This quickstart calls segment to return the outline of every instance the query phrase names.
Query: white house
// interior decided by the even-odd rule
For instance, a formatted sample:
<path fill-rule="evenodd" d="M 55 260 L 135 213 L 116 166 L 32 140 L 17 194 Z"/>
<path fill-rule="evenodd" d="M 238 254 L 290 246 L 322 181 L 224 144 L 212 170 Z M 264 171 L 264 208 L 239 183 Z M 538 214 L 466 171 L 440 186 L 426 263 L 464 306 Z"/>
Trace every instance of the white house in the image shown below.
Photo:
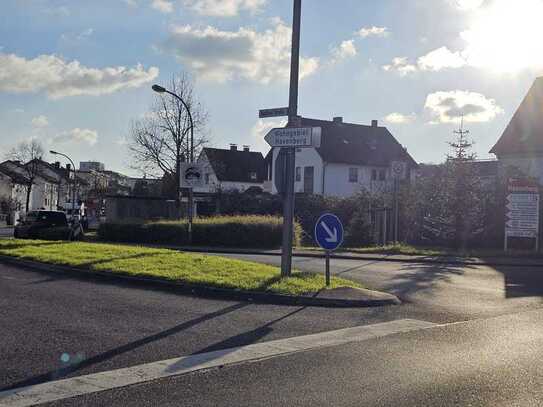
<path fill-rule="evenodd" d="M 526 175 L 536 178 L 543 185 L 543 77 L 539 77 L 535 81 L 500 138 L 490 152 L 496 155 L 500 163 L 503 168 L 514 167 L 518 169 Z"/>
<path fill-rule="evenodd" d="M 317 148 L 302 148 L 296 150 L 295 185 L 295 192 L 299 193 L 320 194 L 329 196 L 346 197 L 354 195 L 362 190 L 376 191 L 383 189 L 392 178 L 393 167 L 400 172 L 399 177 L 410 177 L 411 172 L 417 167 L 416 162 L 385 127 L 378 126 L 378 122 L 374 120 L 370 126 L 357 124 L 345 123 L 341 117 L 337 117 L 330 121 L 302 118 L 302 127 L 322 127 L 321 147 Z M 274 147 L 268 157 L 268 177 L 272 180 L 270 192 L 277 193 L 275 182 L 275 165 L 280 149 Z"/>
<path fill-rule="evenodd" d="M 203 167 L 204 186 L 200 188 L 195 188 L 195 192 L 202 192 L 213 193 L 220 190 L 224 191 L 235 190 L 243 192 L 252 187 L 260 188 L 262 190 L 264 182 L 267 178 L 266 165 L 262 153 L 250 151 L 249 146 L 244 146 L 242 150 L 238 150 L 237 145 L 232 144 L 229 149 L 204 148 L 199 156 L 198 161 Z"/>
<path fill-rule="evenodd" d="M 29 204 L 29 210 L 45 209 L 48 210 L 57 210 L 58 202 L 58 188 L 56 180 L 44 174 L 38 173 L 32 182 Z M 9 175 L 12 179 L 18 179 L 17 184 L 19 187 L 24 182 L 24 187 L 23 212 L 26 208 L 26 195 L 27 189 L 30 184 L 30 174 L 20 162 L 12 161 L 6 161 L 0 164 L 0 170 L 5 174 Z M 19 190 L 18 194 L 22 194 Z"/>

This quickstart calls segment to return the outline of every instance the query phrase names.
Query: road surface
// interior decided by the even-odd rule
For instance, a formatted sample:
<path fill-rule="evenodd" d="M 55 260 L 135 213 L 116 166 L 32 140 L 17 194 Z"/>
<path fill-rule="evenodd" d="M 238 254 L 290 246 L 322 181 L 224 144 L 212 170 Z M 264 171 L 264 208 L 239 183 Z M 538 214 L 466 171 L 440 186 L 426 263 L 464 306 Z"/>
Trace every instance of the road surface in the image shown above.
<path fill-rule="evenodd" d="M 534 268 L 498 268 L 335 260 L 331 263 L 333 273 L 362 281 L 373 287 L 394 292 L 405 300 L 404 305 L 361 309 L 336 309 L 264 305 L 197 298 L 162 289 L 146 289 L 140 285 L 38 272 L 0 264 L 0 392 L 0 406 L 7 391 L 73 377 L 85 378 L 90 374 L 107 372 L 190 355 L 211 355 L 218 351 L 255 344 L 274 347 L 274 341 L 330 332 L 351 328 L 376 329 L 377 324 L 402 322 L 407 319 L 436 325 L 429 328 L 405 332 L 393 332 L 385 336 L 270 356 L 260 360 L 242 360 L 219 368 L 199 369 L 189 374 L 157 379 L 126 387 L 113 388 L 60 399 L 50 404 L 56 406 L 113 405 L 187 405 L 191 406 L 326 405 L 366 406 L 381 405 L 542 405 L 543 371 L 539 366 L 543 345 L 542 271 Z M 314 271 L 322 270 L 323 261 L 319 259 L 294 258 L 295 268 Z M 276 264 L 280 259 L 272 256 L 236 256 Z"/>

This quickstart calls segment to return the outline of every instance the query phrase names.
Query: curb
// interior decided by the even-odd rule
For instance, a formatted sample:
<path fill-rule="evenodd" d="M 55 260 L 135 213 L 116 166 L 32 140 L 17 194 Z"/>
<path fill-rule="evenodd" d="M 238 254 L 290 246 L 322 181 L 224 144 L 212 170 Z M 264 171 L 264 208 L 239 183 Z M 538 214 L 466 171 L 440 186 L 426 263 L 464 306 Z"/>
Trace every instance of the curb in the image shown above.
<path fill-rule="evenodd" d="M 149 277 L 138 277 L 99 271 L 95 271 L 60 265 L 54 265 L 0 255 L 0 263 L 19 266 L 40 271 L 61 274 L 70 274 L 87 278 L 97 277 L 114 281 L 135 283 L 139 285 L 152 286 L 170 289 L 179 293 L 209 298 L 238 301 L 243 301 L 267 304 L 340 308 L 375 307 L 401 304 L 399 298 L 391 294 L 362 289 L 360 290 L 375 298 L 360 299 L 322 298 L 306 296 L 294 296 L 278 294 L 224 289 L 186 284 Z"/>
<path fill-rule="evenodd" d="M 463 260 L 458 258 L 434 257 L 430 258 L 426 257 L 398 258 L 393 255 L 383 255 L 379 257 L 378 256 L 341 254 L 333 253 L 330 257 L 331 259 L 375 261 L 384 262 L 415 263 L 422 264 L 445 264 L 463 266 L 490 266 L 513 267 L 543 267 L 543 263 L 518 263 L 512 262 Z M 199 253 L 234 254 L 244 255 L 281 256 L 281 252 L 274 252 L 255 250 L 233 250 L 225 248 L 209 248 L 187 247 L 165 246 L 147 246 L 150 247 L 159 247 L 181 251 Z M 325 258 L 325 254 L 315 253 L 299 252 L 293 251 L 293 256 L 304 258 Z"/>

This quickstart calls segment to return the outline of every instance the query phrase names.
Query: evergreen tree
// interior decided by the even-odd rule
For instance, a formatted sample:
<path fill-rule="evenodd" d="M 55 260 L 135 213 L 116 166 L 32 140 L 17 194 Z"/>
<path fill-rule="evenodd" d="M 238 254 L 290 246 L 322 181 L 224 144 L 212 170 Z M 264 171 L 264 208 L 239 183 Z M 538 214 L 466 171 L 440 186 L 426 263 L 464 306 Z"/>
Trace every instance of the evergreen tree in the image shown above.
<path fill-rule="evenodd" d="M 476 155 L 472 150 L 474 143 L 467 138 L 469 131 L 464 129 L 462 118 L 459 130 L 454 131 L 456 139 L 448 143 L 452 150 L 447 156 L 444 175 L 445 217 L 453 228 L 454 234 L 453 242 L 456 248 L 465 248 L 469 239 L 482 227 L 484 208 L 484 196 L 479 176 L 475 165 Z"/>

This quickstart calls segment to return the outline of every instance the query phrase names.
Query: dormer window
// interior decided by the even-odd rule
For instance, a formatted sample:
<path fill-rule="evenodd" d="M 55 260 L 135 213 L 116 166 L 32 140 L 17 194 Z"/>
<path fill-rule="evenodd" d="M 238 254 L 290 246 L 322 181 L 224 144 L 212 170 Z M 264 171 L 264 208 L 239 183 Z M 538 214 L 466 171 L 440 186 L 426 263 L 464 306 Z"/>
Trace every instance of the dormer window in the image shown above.
<path fill-rule="evenodd" d="M 256 181 L 257 179 L 257 173 L 255 172 L 250 172 L 250 179 Z"/>

